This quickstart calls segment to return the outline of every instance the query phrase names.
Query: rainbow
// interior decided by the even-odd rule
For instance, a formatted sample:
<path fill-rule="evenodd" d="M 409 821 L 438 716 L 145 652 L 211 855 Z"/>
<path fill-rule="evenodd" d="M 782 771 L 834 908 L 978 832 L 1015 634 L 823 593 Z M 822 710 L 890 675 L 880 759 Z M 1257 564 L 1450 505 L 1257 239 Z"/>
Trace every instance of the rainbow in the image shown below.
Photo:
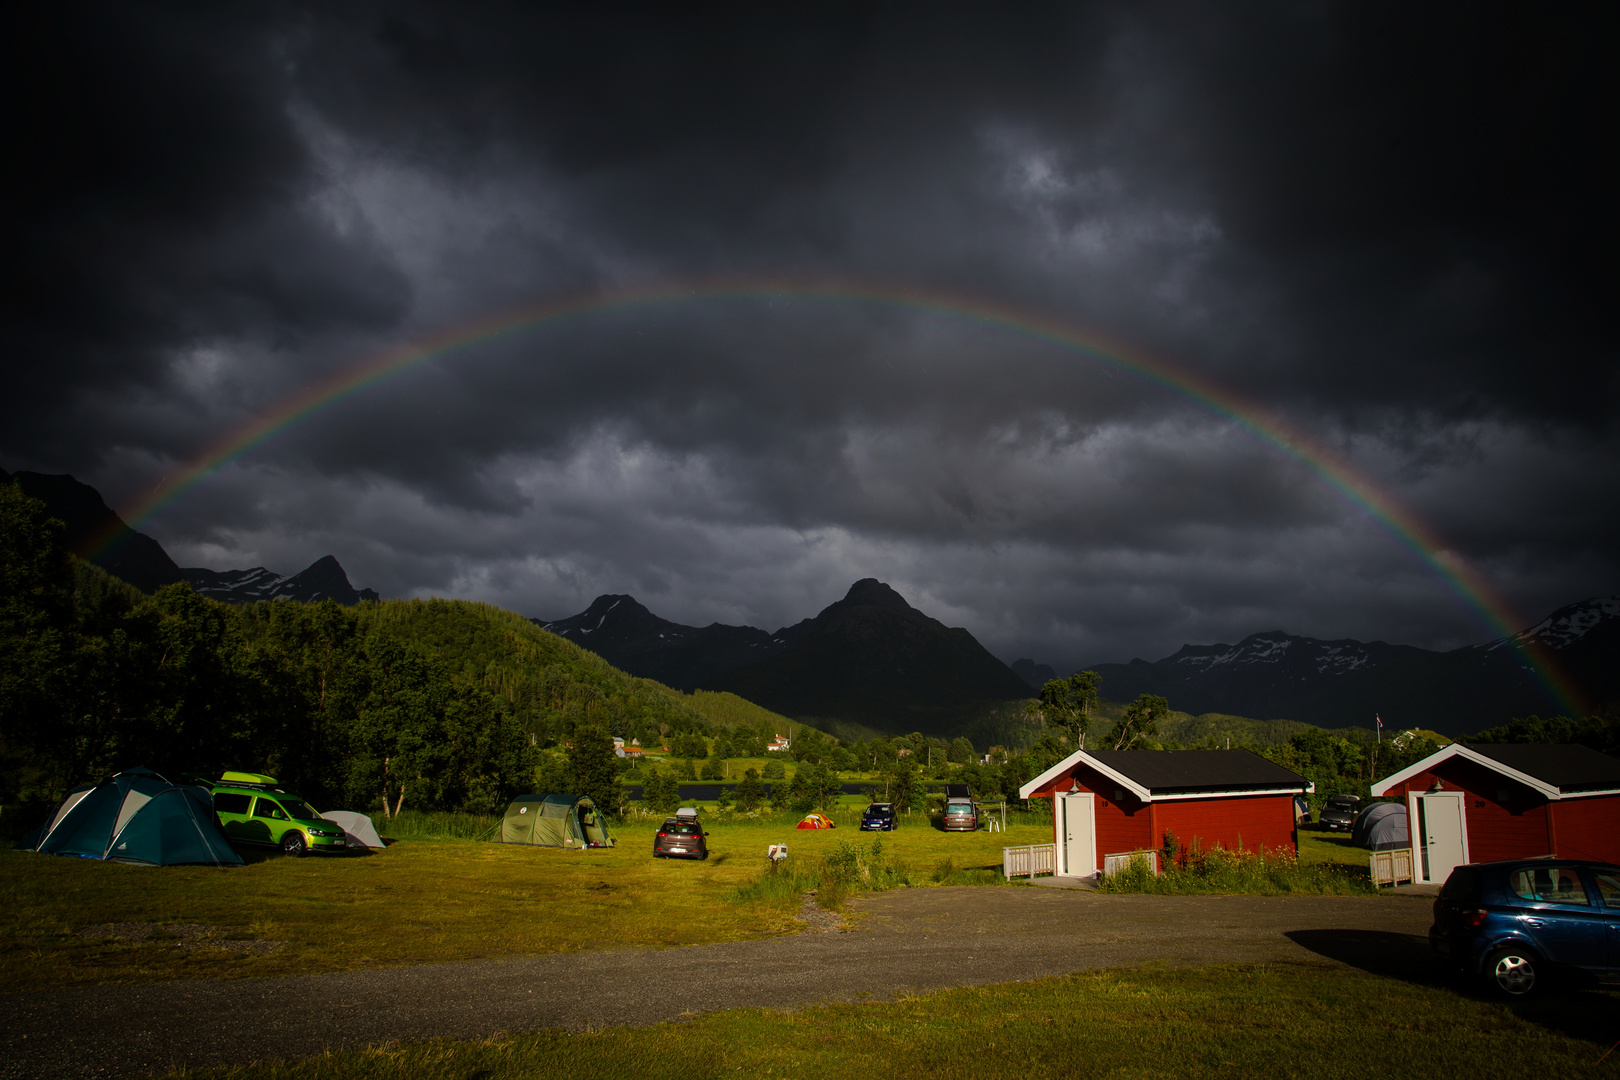
<path fill-rule="evenodd" d="M 388 379 L 505 336 L 569 319 L 658 304 L 738 299 L 779 299 L 885 305 L 964 320 L 1050 344 L 1155 386 L 1237 426 L 1258 441 L 1303 464 L 1346 501 L 1373 520 L 1439 578 L 1495 634 L 1508 640 L 1570 715 L 1581 715 L 1577 695 L 1548 656 L 1515 637 L 1520 624 L 1487 584 L 1428 527 L 1329 448 L 1287 421 L 1205 378 L 1119 342 L 1046 316 L 1004 304 L 930 288 L 883 285 L 839 279 L 713 279 L 691 282 L 666 282 L 584 293 L 507 310 L 389 350 L 289 396 L 252 421 L 215 441 L 130 508 L 124 518 L 133 530 L 225 466 L 288 429 Z M 90 554 L 99 556 L 128 533 L 100 540 Z"/>

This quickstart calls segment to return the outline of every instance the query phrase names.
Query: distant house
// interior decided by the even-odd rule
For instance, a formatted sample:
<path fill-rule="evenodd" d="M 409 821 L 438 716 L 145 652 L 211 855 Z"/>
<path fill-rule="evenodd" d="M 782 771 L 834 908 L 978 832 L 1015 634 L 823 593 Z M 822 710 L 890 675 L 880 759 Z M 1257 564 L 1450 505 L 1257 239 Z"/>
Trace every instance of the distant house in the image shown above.
<path fill-rule="evenodd" d="M 618 755 L 631 760 L 638 760 L 644 758 L 644 749 L 638 745 L 629 745 L 621 748 L 617 751 Z"/>
<path fill-rule="evenodd" d="M 1372 795 L 1403 797 L 1414 832 L 1413 871 L 1415 882 L 1443 883 L 1455 866 L 1465 863 L 1542 856 L 1620 862 L 1620 760 L 1583 746 L 1544 744 L 1452 744 L 1371 785 Z"/>
<path fill-rule="evenodd" d="M 1054 811 L 1055 876 L 1089 878 L 1102 869 L 1108 855 L 1163 848 L 1166 834 L 1173 833 L 1181 845 L 1254 851 L 1283 849 L 1296 854 L 1294 798 L 1315 788 L 1304 778 L 1247 750 L 1125 751 L 1081 750 L 1073 753 L 1020 788 L 1020 798 L 1050 797 Z"/>
<path fill-rule="evenodd" d="M 783 736 L 776 736 L 766 748 L 767 752 L 786 752 L 790 750 L 790 740 Z"/>

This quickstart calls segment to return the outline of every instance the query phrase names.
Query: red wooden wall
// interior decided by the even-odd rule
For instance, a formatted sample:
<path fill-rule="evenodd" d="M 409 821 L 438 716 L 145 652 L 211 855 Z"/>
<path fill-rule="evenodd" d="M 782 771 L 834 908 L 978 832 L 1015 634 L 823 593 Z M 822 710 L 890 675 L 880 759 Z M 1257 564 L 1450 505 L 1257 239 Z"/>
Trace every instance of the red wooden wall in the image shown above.
<path fill-rule="evenodd" d="M 1620 864 L 1620 796 L 1609 795 L 1584 798 L 1569 798 L 1550 804 L 1557 852 L 1560 856 L 1595 860 Z"/>
<path fill-rule="evenodd" d="M 1155 811 L 1160 837 L 1166 829 L 1174 832 L 1183 848 L 1191 847 L 1195 839 L 1204 850 L 1219 845 L 1230 850 L 1271 851 L 1282 850 L 1297 855 L 1292 794 L 1178 800 L 1156 803 Z"/>

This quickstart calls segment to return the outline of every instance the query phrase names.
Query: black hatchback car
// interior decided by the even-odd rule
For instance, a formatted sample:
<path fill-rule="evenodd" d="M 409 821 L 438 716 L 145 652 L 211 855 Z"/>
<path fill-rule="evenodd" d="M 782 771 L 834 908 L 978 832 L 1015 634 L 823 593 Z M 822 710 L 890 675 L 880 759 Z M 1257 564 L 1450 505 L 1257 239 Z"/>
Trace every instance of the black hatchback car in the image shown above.
<path fill-rule="evenodd" d="M 1360 808 L 1360 798 L 1355 796 L 1335 795 L 1327 799 L 1318 817 L 1318 828 L 1330 831 L 1350 831 Z"/>
<path fill-rule="evenodd" d="M 860 829 L 864 831 L 893 831 L 896 827 L 897 821 L 894 804 L 885 802 L 871 803 L 863 812 Z"/>
<path fill-rule="evenodd" d="M 655 858 L 677 857 L 704 860 L 708 858 L 706 834 L 696 819 L 668 817 L 656 834 L 653 852 Z"/>
<path fill-rule="evenodd" d="M 1602 863 L 1541 858 L 1459 866 L 1451 873 L 1434 905 L 1434 923 L 1428 934 L 1433 952 L 1445 964 L 1484 981 L 1497 992 L 1517 998 L 1542 988 L 1550 971 L 1606 982 L 1620 981 L 1620 867 Z"/>

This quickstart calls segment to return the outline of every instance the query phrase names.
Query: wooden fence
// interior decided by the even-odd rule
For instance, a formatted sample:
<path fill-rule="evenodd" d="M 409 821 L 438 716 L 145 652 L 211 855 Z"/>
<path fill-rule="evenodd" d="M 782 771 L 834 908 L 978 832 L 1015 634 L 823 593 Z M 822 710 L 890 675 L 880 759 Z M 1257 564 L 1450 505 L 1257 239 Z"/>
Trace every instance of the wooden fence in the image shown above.
<path fill-rule="evenodd" d="M 1055 873 L 1055 844 L 1042 844 L 1003 848 L 1003 869 L 1005 878 L 1022 877 L 1032 878 L 1038 875 L 1049 875 Z"/>
<path fill-rule="evenodd" d="M 1148 864 L 1151 872 L 1157 877 L 1159 870 L 1159 851 L 1150 849 L 1104 855 L 1103 876 L 1110 876 L 1127 868 L 1134 859 L 1143 858 Z"/>
<path fill-rule="evenodd" d="M 1400 884 L 1413 881 L 1412 858 L 1412 850 L 1409 848 L 1378 851 L 1371 854 L 1369 858 L 1369 867 L 1372 880 L 1375 886 Z"/>

